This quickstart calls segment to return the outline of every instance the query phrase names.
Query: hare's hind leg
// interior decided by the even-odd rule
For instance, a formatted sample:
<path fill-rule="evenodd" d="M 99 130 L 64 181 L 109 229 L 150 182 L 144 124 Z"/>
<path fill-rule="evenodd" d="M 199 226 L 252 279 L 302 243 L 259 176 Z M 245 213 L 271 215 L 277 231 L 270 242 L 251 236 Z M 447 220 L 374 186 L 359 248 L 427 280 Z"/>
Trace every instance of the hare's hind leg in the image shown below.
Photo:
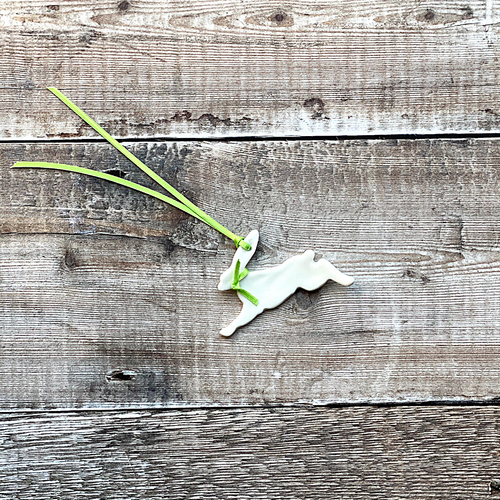
<path fill-rule="evenodd" d="M 221 335 L 227 337 L 231 336 L 236 330 L 238 328 L 248 323 L 253 320 L 256 316 L 262 312 L 258 307 L 252 304 L 248 304 L 244 303 L 239 315 L 235 318 L 231 324 L 219 331 Z"/>
<path fill-rule="evenodd" d="M 300 287 L 310 291 L 319 288 L 330 279 L 344 286 L 350 286 L 355 279 L 350 276 L 346 275 L 337 269 L 336 267 L 323 258 L 318 261 L 312 263 L 309 269 L 309 274 L 304 279 L 300 286 Z"/>
<path fill-rule="evenodd" d="M 350 276 L 343 273 L 339 270 L 332 264 L 328 261 L 324 259 L 320 259 L 318 262 L 319 266 L 320 264 L 324 270 L 325 275 L 330 279 L 344 286 L 349 286 L 353 284 L 354 278 Z"/>

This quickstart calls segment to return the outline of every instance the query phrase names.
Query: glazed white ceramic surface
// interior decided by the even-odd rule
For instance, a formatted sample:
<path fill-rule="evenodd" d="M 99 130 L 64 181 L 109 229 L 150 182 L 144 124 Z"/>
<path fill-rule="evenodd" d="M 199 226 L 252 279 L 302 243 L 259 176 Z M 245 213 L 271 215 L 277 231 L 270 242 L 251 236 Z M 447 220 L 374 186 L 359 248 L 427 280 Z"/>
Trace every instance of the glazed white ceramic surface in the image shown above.
<path fill-rule="evenodd" d="M 319 288 L 330 279 L 344 286 L 348 286 L 355 282 L 353 278 L 342 273 L 338 269 L 325 259 L 314 261 L 314 253 L 311 249 L 301 254 L 290 258 L 278 266 L 257 271 L 251 271 L 240 283 L 241 287 L 249 292 L 257 298 L 259 302 L 257 306 L 238 292 L 238 297 L 243 302 L 243 307 L 240 313 L 231 324 L 221 330 L 220 334 L 227 337 L 232 335 L 236 329 L 248 323 L 265 310 L 275 308 L 283 302 L 299 288 L 311 291 Z M 240 247 L 236 251 L 230 268 L 221 275 L 218 290 L 230 290 L 233 280 L 235 267 L 238 260 L 240 261 L 240 272 L 244 269 L 255 252 L 259 239 L 259 232 L 253 229 L 245 239 L 252 246 L 252 250 L 247 251 Z"/>

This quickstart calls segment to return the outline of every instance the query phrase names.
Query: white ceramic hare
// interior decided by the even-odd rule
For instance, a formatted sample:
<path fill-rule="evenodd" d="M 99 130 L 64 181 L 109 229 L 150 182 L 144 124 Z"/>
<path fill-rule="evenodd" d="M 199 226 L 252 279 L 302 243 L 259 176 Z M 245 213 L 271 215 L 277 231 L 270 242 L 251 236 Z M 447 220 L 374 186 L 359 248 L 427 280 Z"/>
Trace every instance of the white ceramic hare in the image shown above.
<path fill-rule="evenodd" d="M 239 297 L 243 304 L 242 310 L 232 323 L 220 331 L 221 335 L 228 337 L 232 335 L 236 329 L 248 323 L 265 310 L 275 308 L 295 292 L 299 287 L 309 291 L 317 289 L 330 279 L 344 286 L 348 286 L 355 282 L 353 278 L 342 273 L 324 258 L 314 262 L 314 252 L 310 249 L 301 254 L 290 258 L 278 266 L 248 273 L 241 281 L 242 292 L 233 287 L 235 279 L 235 270 L 239 261 L 239 272 L 243 271 L 255 252 L 259 238 L 258 230 L 254 230 L 244 239 L 252 246 L 252 250 L 246 251 L 241 247 L 237 249 L 230 268 L 221 275 L 218 290 L 225 290 L 236 289 Z M 257 306 L 245 295 L 253 296 L 259 300 Z"/>

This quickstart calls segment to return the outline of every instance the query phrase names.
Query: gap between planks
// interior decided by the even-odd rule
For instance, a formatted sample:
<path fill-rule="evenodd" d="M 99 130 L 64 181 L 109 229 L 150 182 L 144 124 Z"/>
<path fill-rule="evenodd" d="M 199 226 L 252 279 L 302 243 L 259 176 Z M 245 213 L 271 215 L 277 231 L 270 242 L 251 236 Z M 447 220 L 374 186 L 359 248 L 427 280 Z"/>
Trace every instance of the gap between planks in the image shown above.
<path fill-rule="evenodd" d="M 492 398 L 488 400 L 441 400 L 393 402 L 367 402 L 310 404 L 292 403 L 233 405 L 191 405 L 181 406 L 169 405 L 161 406 L 139 405 L 109 407 L 63 408 L 40 408 L 36 409 L 24 408 L 0 409 L 0 415 L 19 414 L 37 414 L 86 413 L 106 413 L 113 412 L 122 413 L 144 411 L 152 413 L 169 412 L 188 412 L 205 410 L 213 411 L 253 410 L 280 409 L 299 410 L 330 409 L 367 408 L 419 408 L 442 407 L 452 408 L 471 407 L 493 407 L 500 406 L 500 398 Z"/>
<path fill-rule="evenodd" d="M 449 133 L 427 134 L 400 134 L 348 135 L 323 135 L 309 136 L 305 135 L 295 136 L 243 136 L 205 137 L 188 136 L 150 137 L 128 137 L 117 139 L 119 143 L 156 142 L 261 142 L 284 141 L 348 141 L 371 140 L 375 141 L 392 140 L 438 140 L 487 139 L 491 139 L 500 138 L 500 132 L 484 132 L 472 133 Z M 80 138 L 76 137 L 65 139 L 0 139 L 0 144 L 68 144 L 91 143 L 107 143 L 107 141 L 101 138 Z"/>

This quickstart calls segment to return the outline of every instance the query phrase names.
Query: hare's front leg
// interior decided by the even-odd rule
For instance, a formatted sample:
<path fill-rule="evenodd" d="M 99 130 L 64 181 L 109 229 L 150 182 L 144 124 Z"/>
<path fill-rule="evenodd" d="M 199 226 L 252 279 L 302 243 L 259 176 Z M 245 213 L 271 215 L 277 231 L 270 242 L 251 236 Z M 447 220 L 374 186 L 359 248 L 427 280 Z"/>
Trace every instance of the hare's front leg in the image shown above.
<path fill-rule="evenodd" d="M 236 330 L 238 328 L 248 323 L 253 320 L 256 316 L 262 312 L 261 308 L 250 303 L 244 303 L 239 315 L 235 318 L 231 324 L 221 330 L 220 333 L 223 336 L 228 337 L 232 335 Z"/>

